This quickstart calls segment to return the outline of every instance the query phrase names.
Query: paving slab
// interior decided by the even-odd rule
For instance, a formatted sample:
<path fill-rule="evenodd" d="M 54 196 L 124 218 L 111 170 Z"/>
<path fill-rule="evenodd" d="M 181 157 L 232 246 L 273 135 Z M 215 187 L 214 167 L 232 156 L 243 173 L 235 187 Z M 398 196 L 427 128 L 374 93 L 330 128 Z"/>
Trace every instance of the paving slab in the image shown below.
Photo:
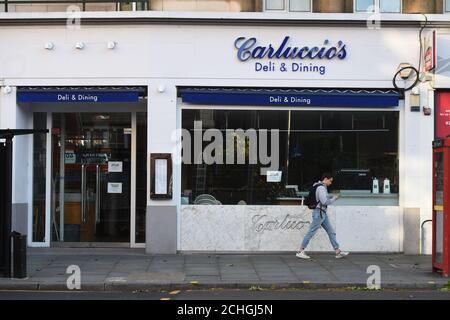
<path fill-rule="evenodd" d="M 330 253 L 314 253 L 312 261 L 298 260 L 293 253 L 253 254 L 212 254 L 196 253 L 168 255 L 147 255 L 143 249 L 117 249 L 85 248 L 81 249 L 55 248 L 33 248 L 28 250 L 28 279 L 8 279 L 0 278 L 0 290 L 68 290 L 66 282 L 69 275 L 65 273 L 68 266 L 74 264 L 80 266 L 82 290 L 100 291 L 107 290 L 117 291 L 140 290 L 169 290 L 173 288 L 197 289 L 212 288 L 248 288 L 252 287 L 283 288 L 333 288 L 364 287 L 369 276 L 366 272 L 368 266 L 375 265 L 380 267 L 382 288 L 394 288 L 398 289 L 415 288 L 436 290 L 447 284 L 449 280 L 431 272 L 431 256 L 407 256 L 400 254 L 382 254 L 354 253 L 343 259 L 338 260 Z"/>

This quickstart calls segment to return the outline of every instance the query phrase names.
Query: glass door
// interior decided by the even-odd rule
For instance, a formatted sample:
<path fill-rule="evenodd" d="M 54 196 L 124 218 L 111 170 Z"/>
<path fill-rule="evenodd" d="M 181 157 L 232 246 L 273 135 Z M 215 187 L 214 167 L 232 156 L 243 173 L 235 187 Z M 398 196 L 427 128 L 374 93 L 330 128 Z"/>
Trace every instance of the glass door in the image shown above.
<path fill-rule="evenodd" d="M 51 230 L 52 242 L 69 243 L 130 243 L 130 205 L 131 183 L 131 146 L 132 142 L 131 113 L 54 113 L 52 124 L 52 177 Z"/>

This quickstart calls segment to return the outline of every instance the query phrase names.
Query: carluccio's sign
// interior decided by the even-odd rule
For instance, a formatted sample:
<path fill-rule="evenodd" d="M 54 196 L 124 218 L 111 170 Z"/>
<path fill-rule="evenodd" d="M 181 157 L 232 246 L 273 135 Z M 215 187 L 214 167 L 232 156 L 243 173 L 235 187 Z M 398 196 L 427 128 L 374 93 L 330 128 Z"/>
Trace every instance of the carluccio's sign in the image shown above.
<path fill-rule="evenodd" d="M 322 64 L 314 63 L 316 61 L 321 61 L 344 60 L 347 56 L 347 49 L 346 44 L 342 41 L 332 42 L 326 38 L 320 46 L 304 46 L 296 44 L 292 41 L 290 36 L 285 36 L 283 40 L 279 45 L 267 44 L 260 44 L 257 38 L 253 37 L 240 37 L 236 39 L 234 43 L 238 60 L 242 62 L 254 61 L 254 72 L 295 72 L 326 74 L 326 66 Z"/>

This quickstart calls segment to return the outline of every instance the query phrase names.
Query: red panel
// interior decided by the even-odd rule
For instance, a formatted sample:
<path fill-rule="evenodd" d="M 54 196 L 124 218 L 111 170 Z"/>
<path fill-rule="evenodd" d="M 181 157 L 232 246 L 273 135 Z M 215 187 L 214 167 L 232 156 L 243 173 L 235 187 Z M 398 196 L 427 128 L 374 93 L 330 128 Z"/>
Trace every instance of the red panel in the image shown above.
<path fill-rule="evenodd" d="M 438 148 L 434 148 L 433 153 L 433 230 L 432 263 L 433 271 L 441 270 L 443 276 L 448 277 L 450 274 L 450 138 L 446 138 L 442 147 Z M 444 210 L 443 215 L 443 240 L 442 246 L 443 252 L 442 263 L 435 262 L 436 246 L 436 214 L 434 210 L 434 207 L 436 203 L 436 182 L 435 161 L 437 153 L 443 153 L 443 206 Z"/>
<path fill-rule="evenodd" d="M 450 135 L 450 92 L 438 92 L 437 94 L 436 115 L 436 138 L 444 138 Z"/>

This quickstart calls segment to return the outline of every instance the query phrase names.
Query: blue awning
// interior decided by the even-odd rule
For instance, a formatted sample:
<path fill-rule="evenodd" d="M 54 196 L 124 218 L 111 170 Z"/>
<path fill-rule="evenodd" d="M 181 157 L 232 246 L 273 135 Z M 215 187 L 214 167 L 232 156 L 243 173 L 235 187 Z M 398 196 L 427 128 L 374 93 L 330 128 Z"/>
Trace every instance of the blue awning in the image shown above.
<path fill-rule="evenodd" d="M 299 107 L 303 106 L 320 107 L 349 107 L 386 108 L 397 107 L 399 104 L 400 94 L 394 90 L 341 90 L 333 89 L 329 90 L 323 89 L 288 89 L 284 90 L 278 89 L 237 89 L 215 88 L 182 88 L 180 92 L 183 103 L 202 105 L 235 105 L 258 106 L 292 106 Z"/>
<path fill-rule="evenodd" d="M 146 88 L 140 87 L 19 87 L 17 91 L 17 103 L 91 103 L 116 102 L 138 102 L 140 94 L 144 92 Z"/>

